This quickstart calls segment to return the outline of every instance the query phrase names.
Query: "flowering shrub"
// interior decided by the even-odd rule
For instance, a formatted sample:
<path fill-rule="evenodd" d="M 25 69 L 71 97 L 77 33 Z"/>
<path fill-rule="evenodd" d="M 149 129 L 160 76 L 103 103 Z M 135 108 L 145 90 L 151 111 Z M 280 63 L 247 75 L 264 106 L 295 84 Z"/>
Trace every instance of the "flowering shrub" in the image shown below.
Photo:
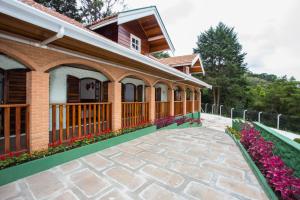
<path fill-rule="evenodd" d="M 248 126 L 241 131 L 242 136 L 240 141 L 248 152 L 262 173 L 266 178 L 268 182 L 275 192 L 280 198 L 285 200 L 300 199 L 300 178 L 294 177 L 293 174 L 293 170 L 287 167 L 280 157 L 273 155 L 272 148 L 273 150 L 273 143 L 265 141 L 263 137 L 260 136 L 260 132 Z"/>
<path fill-rule="evenodd" d="M 159 129 L 165 127 L 174 123 L 175 123 L 175 119 L 174 116 L 169 116 L 164 118 L 158 119 L 156 119 L 154 123 L 157 127 L 157 129 Z"/>
<path fill-rule="evenodd" d="M 178 126 L 186 122 L 189 122 L 190 120 L 191 119 L 184 116 L 183 117 L 175 119 L 175 121 L 173 122 L 177 123 Z"/>
<path fill-rule="evenodd" d="M 30 161 L 49 156 L 58 153 L 66 151 L 83 146 L 94 143 L 114 137 L 118 135 L 125 134 L 129 132 L 135 131 L 135 130 L 147 127 L 152 125 L 151 123 L 147 122 L 148 123 L 141 124 L 138 126 L 131 128 L 125 128 L 112 132 L 109 130 L 104 131 L 97 135 L 89 134 L 79 138 L 80 137 L 75 137 L 68 141 L 63 143 L 59 141 L 54 143 L 49 144 L 49 146 L 48 150 L 42 151 L 38 151 L 30 153 L 17 153 L 11 152 L 8 154 L 4 155 L 0 155 L 0 170 L 6 168 L 24 163 Z"/>

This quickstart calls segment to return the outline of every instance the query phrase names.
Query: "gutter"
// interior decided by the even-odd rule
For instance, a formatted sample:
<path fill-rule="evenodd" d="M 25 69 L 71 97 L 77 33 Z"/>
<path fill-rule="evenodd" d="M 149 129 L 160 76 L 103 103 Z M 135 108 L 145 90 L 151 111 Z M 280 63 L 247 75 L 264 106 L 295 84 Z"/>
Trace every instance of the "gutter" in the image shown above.
<path fill-rule="evenodd" d="M 61 27 L 57 33 L 57 34 L 41 42 L 41 45 L 46 45 L 56 40 L 63 38 L 64 34 L 64 27 Z"/>
<path fill-rule="evenodd" d="M 58 33 L 61 27 L 64 27 L 64 35 L 94 46 L 100 48 L 104 49 L 109 51 L 129 58 L 145 64 L 183 79 L 187 79 L 187 80 L 204 87 L 211 88 L 211 85 L 208 84 L 191 76 L 179 71 L 161 63 L 139 53 L 133 51 L 129 49 L 111 41 L 97 34 L 84 29 L 64 21 L 49 14 L 41 11 L 33 7 L 23 3 L 17 0 L 12 0 L 8 1 L 4 0 L 0 0 L 0 12 L 13 17 L 21 20 L 38 26 L 54 32 Z"/>

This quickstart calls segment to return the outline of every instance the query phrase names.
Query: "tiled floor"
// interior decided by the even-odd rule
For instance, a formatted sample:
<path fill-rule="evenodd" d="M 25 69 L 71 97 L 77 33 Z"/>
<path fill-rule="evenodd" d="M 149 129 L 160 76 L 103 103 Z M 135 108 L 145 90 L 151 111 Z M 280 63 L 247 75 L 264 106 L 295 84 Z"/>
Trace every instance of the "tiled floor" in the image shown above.
<path fill-rule="evenodd" d="M 155 200 L 180 199 L 203 199 L 207 200 L 222 199 L 267 199 L 256 179 L 231 138 L 223 132 L 207 128 L 190 128 L 160 131 L 73 161 L 7 185 L 0 188 L 0 199 L 21 199 L 59 199 L 63 200 L 84 199 L 105 199 L 109 200 L 126 199 L 151 199 Z"/>

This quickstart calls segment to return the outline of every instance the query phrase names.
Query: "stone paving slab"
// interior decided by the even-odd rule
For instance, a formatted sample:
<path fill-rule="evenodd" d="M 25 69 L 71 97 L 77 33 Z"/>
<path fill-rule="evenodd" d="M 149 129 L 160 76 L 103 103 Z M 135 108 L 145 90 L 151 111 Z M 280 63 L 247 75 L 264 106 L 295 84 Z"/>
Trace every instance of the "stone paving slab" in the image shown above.
<path fill-rule="evenodd" d="M 237 147 L 230 137 L 221 131 L 204 127 L 196 128 L 176 129 L 159 131 L 84 157 L 17 181 L 7 185 L 0 187 L 0 200 L 7 200 L 17 199 L 22 200 L 64 200 L 83 199 L 100 200 L 143 199 L 147 200 L 188 199 L 203 199 L 207 200 L 222 199 L 245 200 L 253 199 L 262 200 L 267 198 Z"/>

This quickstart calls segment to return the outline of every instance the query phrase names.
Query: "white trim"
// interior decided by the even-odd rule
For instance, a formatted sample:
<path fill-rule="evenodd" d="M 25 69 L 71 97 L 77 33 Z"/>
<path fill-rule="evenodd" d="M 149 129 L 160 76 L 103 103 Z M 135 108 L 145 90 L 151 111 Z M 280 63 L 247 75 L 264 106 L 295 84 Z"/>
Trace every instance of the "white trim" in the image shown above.
<path fill-rule="evenodd" d="M 141 51 L 141 39 L 135 35 L 130 33 L 130 48 L 135 51 L 140 53 Z M 132 39 L 136 39 L 134 40 L 138 41 L 138 49 L 135 49 L 133 46 Z"/>
<path fill-rule="evenodd" d="M 171 51 L 174 53 L 175 49 L 168 34 L 166 29 L 160 16 L 156 7 L 157 6 L 151 6 L 149 7 L 148 7 L 132 10 L 120 12 L 118 15 L 118 25 L 121 24 L 134 20 L 144 17 L 154 15 L 161 29 L 163 34 L 166 39 Z"/>
<path fill-rule="evenodd" d="M 195 58 L 194 58 L 191 65 L 192 68 L 197 61 L 198 60 L 199 60 L 202 71 L 203 72 L 196 73 L 192 73 L 195 74 L 203 73 L 204 76 L 205 74 L 204 65 L 203 67 L 201 56 L 199 52 Z"/>
<path fill-rule="evenodd" d="M 106 50 L 137 61 L 143 63 L 152 67 L 186 80 L 190 81 L 201 86 L 210 88 L 212 86 L 200 80 L 190 76 L 157 61 L 141 54 L 137 52 L 133 51 L 99 35 L 78 27 L 51 15 L 41 11 L 35 8 L 17 0 L 12 0 L 8 1 L 0 0 L 0 12 L 13 17 L 21 20 L 55 32 L 59 32 L 59 29 L 63 26 L 65 30 L 65 34 L 64 35 L 75 39 L 80 41 Z"/>

